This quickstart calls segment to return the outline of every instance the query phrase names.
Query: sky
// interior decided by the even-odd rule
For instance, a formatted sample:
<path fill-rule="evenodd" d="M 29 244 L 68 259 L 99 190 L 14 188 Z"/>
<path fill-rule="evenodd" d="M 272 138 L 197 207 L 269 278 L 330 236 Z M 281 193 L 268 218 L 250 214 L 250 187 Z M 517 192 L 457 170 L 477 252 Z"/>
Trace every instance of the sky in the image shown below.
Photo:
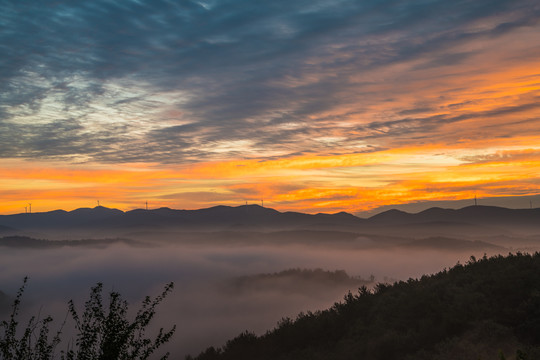
<path fill-rule="evenodd" d="M 178 209 L 193 209 L 221 205 L 262 204 L 283 211 L 358 213 L 395 205 L 487 198 L 507 199 L 540 195 L 540 4 L 535 0 L 294 0 L 255 1 L 251 0 L 181 1 L 154 0 L 32 1 L 0 0 L 0 214 L 25 213 L 31 202 L 33 212 L 101 205 L 123 209 L 170 207 Z"/>

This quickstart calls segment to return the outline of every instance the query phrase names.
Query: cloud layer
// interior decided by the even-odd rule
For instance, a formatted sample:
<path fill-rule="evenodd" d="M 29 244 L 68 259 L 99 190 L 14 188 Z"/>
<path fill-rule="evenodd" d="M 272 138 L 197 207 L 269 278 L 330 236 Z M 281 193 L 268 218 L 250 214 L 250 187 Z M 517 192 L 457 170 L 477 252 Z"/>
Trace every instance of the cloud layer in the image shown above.
<path fill-rule="evenodd" d="M 3 6 L 1 43 L 3 56 L 0 75 L 2 146 L 0 153 L 3 157 L 64 158 L 113 162 L 182 162 L 216 158 L 254 157 L 317 152 L 349 152 L 391 145 L 387 139 L 424 141 L 434 135 L 442 138 L 441 127 L 487 117 L 494 118 L 538 109 L 536 92 L 512 107 L 493 106 L 486 110 L 454 111 L 465 104 L 450 104 L 427 94 L 435 90 L 438 98 L 457 96 L 456 84 L 481 67 L 488 77 L 499 69 L 517 61 L 523 64 L 538 60 L 540 49 L 526 42 L 538 33 L 539 7 L 534 1 L 451 1 L 365 1 L 277 1 L 263 4 L 240 0 L 207 2 L 131 1 L 94 1 L 90 3 L 51 2 L 15 2 Z M 498 55 L 495 64 L 485 63 L 502 43 L 514 47 Z M 520 31 L 523 44 L 508 43 Z"/>

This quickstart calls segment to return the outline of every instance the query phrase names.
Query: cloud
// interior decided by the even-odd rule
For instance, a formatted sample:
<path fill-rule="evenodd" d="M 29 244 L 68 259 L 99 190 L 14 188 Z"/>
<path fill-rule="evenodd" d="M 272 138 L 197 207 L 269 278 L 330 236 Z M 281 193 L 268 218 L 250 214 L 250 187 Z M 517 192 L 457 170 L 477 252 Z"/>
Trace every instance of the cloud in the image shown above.
<path fill-rule="evenodd" d="M 458 5 L 444 1 L 426 3 L 405 1 L 309 1 L 256 3 L 244 0 L 202 3 L 189 1 L 178 3 L 163 1 L 98 1 L 79 3 L 45 1 L 7 4 L 0 18 L 3 29 L 0 40 L 3 57 L 0 73 L 0 117 L 4 144 L 0 156 L 30 158 L 70 158 L 80 161 L 181 163 L 228 157 L 285 156 L 292 153 L 327 152 L 330 147 L 313 139 L 322 134 L 347 134 L 345 123 L 352 122 L 371 132 L 366 138 L 374 146 L 381 145 L 380 136 L 404 136 L 414 129 L 431 133 L 439 131 L 441 124 L 428 118 L 415 121 L 406 117 L 412 109 L 395 101 L 404 96 L 397 87 L 409 68 L 422 76 L 425 85 L 440 75 L 460 77 L 456 70 L 467 67 L 486 50 L 477 44 L 503 39 L 509 34 L 520 31 L 536 31 L 539 10 L 532 1 L 464 1 Z M 375 104 L 385 104 L 384 96 L 396 105 L 383 110 L 397 119 L 386 121 L 376 118 L 385 112 L 368 110 Z M 353 151 L 358 137 L 353 134 L 331 148 L 339 147 L 341 152 Z M 241 147 L 212 151 L 225 142 L 246 141 Z M 437 108 L 441 102 L 430 100 L 422 108 Z M 439 75 L 429 74 L 430 68 L 438 71 Z M 424 96 L 425 92 L 417 90 L 417 96 Z M 520 62 L 534 57 L 531 53 Z M 58 129 L 51 137 L 50 128 Z"/>
<path fill-rule="evenodd" d="M 538 162 L 540 159 L 540 150 L 536 149 L 524 149 L 526 150 L 507 151 L 503 151 L 494 153 L 486 154 L 482 154 L 474 156 L 467 156 L 462 159 L 468 163 L 481 164 L 516 162 Z"/>

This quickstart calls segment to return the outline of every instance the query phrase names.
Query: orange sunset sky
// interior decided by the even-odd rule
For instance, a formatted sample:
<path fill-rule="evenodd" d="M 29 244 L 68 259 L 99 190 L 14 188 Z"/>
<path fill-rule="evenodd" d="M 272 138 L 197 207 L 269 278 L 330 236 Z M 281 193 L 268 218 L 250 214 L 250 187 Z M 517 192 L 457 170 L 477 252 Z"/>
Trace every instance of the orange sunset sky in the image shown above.
<path fill-rule="evenodd" d="M 497 197 L 503 207 L 509 197 L 523 197 L 525 208 L 540 191 L 540 6 L 536 0 L 496 1 L 286 1 L 256 2 L 245 0 L 213 1 L 94 1 L 90 2 L 44 1 L 8 2 L 0 17 L 0 145 L 0 214 L 22 213 L 31 202 L 33 212 L 101 205 L 125 210 L 163 207 L 191 209 L 222 205 L 261 204 L 283 211 L 359 213 L 400 204 Z"/>

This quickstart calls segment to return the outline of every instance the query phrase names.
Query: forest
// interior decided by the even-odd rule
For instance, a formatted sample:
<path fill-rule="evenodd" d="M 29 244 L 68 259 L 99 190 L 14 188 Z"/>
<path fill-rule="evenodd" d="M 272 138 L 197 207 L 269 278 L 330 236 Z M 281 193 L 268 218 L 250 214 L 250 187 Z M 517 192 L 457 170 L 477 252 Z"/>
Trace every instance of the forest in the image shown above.
<path fill-rule="evenodd" d="M 483 257 L 477 260 L 473 255 L 466 264 L 458 264 L 435 274 L 392 284 L 379 283 L 371 290 L 364 286 L 360 287 L 357 293 L 347 293 L 342 300 L 326 310 L 299 314 L 295 319 L 283 318 L 274 329 L 260 336 L 246 330 L 221 347 L 210 347 L 196 357 L 187 356 L 186 360 L 238 359 L 413 359 L 417 360 L 440 359 L 540 359 L 540 253 L 526 254 L 518 253 L 505 256 Z"/>

